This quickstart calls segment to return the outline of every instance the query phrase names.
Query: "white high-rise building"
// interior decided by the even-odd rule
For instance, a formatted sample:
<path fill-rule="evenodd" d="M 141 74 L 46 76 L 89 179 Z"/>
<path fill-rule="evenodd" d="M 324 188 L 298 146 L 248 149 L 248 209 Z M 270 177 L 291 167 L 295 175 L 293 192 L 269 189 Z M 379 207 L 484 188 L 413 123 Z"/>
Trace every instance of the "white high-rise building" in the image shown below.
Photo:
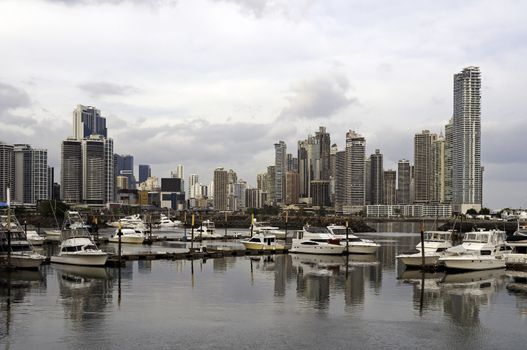
<path fill-rule="evenodd" d="M 350 130 L 346 133 L 345 164 L 345 178 L 346 204 L 350 206 L 360 206 L 365 204 L 365 163 L 366 141 L 364 137 L 352 130 Z"/>
<path fill-rule="evenodd" d="M 100 135 L 107 138 L 106 118 L 102 117 L 100 111 L 94 107 L 89 106 L 85 106 L 78 104 L 73 113 L 73 123 L 74 139 L 80 140 L 87 138 L 92 135 Z"/>
<path fill-rule="evenodd" d="M 286 145 L 284 141 L 280 141 L 274 145 L 275 147 L 275 200 L 277 204 L 283 204 L 285 201 L 285 177 L 287 169 L 287 150 Z"/>
<path fill-rule="evenodd" d="M 479 67 L 466 67 L 459 73 L 454 75 L 453 89 L 454 94 L 453 117 L 452 178 L 452 197 L 454 211 L 464 213 L 471 208 L 480 210 L 482 205 L 482 177 L 481 154 L 481 112 L 480 108 L 481 98 L 481 77 Z"/>
<path fill-rule="evenodd" d="M 201 197 L 201 193 L 199 193 L 199 197 L 197 192 L 201 192 L 201 187 L 199 183 L 199 176 L 196 174 L 192 174 L 189 176 L 188 193 L 188 198 L 199 198 Z"/>

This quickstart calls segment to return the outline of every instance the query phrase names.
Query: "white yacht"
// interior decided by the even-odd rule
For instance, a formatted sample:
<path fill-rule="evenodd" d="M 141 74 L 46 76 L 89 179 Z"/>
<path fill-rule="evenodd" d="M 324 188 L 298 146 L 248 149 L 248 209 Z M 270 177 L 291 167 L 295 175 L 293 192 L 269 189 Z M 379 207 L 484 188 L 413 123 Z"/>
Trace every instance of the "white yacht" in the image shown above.
<path fill-rule="evenodd" d="M 291 253 L 324 254 L 331 254 L 336 255 L 343 254 L 346 247 L 341 245 L 339 240 L 324 227 L 313 227 L 305 226 L 303 230 L 295 232 L 295 234 L 292 240 L 292 246 L 290 250 Z"/>
<path fill-rule="evenodd" d="M 53 229 L 49 229 L 44 231 L 47 237 L 53 238 L 54 237 L 60 237 L 61 233 L 61 230 Z"/>
<path fill-rule="evenodd" d="M 121 229 L 121 243 L 126 244 L 142 244 L 145 238 L 145 234 L 143 230 L 139 228 L 132 229 L 128 228 L 123 228 L 125 229 Z M 114 233 L 109 239 L 109 242 L 114 243 L 119 243 L 119 238 L 118 234 L 119 230 L 118 228 Z"/>
<path fill-rule="evenodd" d="M 269 222 L 263 221 L 258 221 L 254 219 L 252 228 L 254 233 L 258 233 L 264 231 L 265 233 L 275 235 L 277 239 L 278 238 L 283 239 L 285 236 L 285 231 L 279 229 L 279 227 L 275 226 L 271 226 Z"/>
<path fill-rule="evenodd" d="M 169 228 L 173 228 L 181 226 L 182 222 L 177 220 L 175 221 L 170 220 L 166 215 L 162 214 L 160 216 L 160 221 L 158 225 L 159 228 L 162 229 Z"/>
<path fill-rule="evenodd" d="M 452 230 L 448 231 L 428 231 L 424 232 L 424 248 L 425 266 L 437 266 L 439 262 L 439 258 L 444 255 L 444 253 L 447 249 L 452 247 Z M 416 245 L 417 253 L 403 254 L 399 254 L 396 258 L 407 266 L 411 267 L 422 266 L 422 260 L 421 241 Z"/>
<path fill-rule="evenodd" d="M 29 242 L 34 246 L 41 246 L 44 244 L 45 238 L 41 236 L 37 233 L 38 232 L 33 230 L 30 230 L 26 231 L 26 237 Z"/>
<path fill-rule="evenodd" d="M 196 236 L 202 239 L 218 238 L 223 237 L 220 235 L 215 233 L 215 223 L 209 220 L 204 220 L 201 225 L 196 231 L 197 232 Z"/>
<path fill-rule="evenodd" d="M 464 270 L 480 270 L 504 268 L 506 266 L 504 256 L 510 252 L 511 248 L 505 243 L 506 231 L 494 230 L 487 231 L 481 230 L 480 231 L 465 232 L 462 245 L 450 248 L 445 251 L 445 255 L 439 258 L 439 262 L 444 264 L 447 269 Z"/>
<path fill-rule="evenodd" d="M 98 248 L 91 239 L 89 232 L 78 222 L 82 223 L 82 219 L 77 211 L 68 211 L 66 214 L 61 236 L 61 242 L 58 255 L 51 257 L 51 262 L 65 264 L 89 266 L 104 266 L 109 255 Z"/>
<path fill-rule="evenodd" d="M 331 225 L 326 228 L 336 237 L 336 238 L 340 240 L 340 244 L 348 248 L 348 252 L 351 254 L 372 254 L 376 253 L 380 246 L 380 245 L 371 240 L 362 239 L 354 235 L 352 230 L 348 228 L 348 235 L 346 235 L 346 226 Z M 346 243 L 346 238 L 348 240 Z"/>
<path fill-rule="evenodd" d="M 245 240 L 240 241 L 246 249 L 251 250 L 283 250 L 284 246 L 277 243 L 275 235 L 268 233 L 264 230 L 254 235 L 250 238 Z"/>
<path fill-rule="evenodd" d="M 108 225 L 117 228 L 121 227 L 122 228 L 134 228 L 134 227 L 143 225 L 144 227 L 144 223 L 139 214 L 135 214 L 135 215 L 126 216 L 126 217 L 119 219 L 116 221 L 108 223 Z"/>
<path fill-rule="evenodd" d="M 508 268 L 525 268 L 527 265 L 527 228 L 521 227 L 518 223 L 518 230 L 511 236 L 507 237 L 507 243 L 512 249 L 511 253 L 505 256 L 505 263 Z"/>
<path fill-rule="evenodd" d="M 18 269 L 38 269 L 45 259 L 43 255 L 34 252 L 32 245 L 27 239 L 24 231 L 16 218 L 12 215 L 0 215 L 0 257 L 7 261 L 9 255 L 10 257 L 10 265 Z M 11 238 L 9 243 L 8 234 Z"/>

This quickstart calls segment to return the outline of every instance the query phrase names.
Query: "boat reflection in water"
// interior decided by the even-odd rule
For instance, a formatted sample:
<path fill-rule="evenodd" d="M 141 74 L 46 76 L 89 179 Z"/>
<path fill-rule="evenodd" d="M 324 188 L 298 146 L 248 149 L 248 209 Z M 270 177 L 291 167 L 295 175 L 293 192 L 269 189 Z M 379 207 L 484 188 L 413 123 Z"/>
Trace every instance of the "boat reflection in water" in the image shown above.
<path fill-rule="evenodd" d="M 527 318 L 527 271 L 515 271 L 511 270 L 506 272 L 507 277 L 509 278 L 509 282 L 506 287 L 508 291 L 512 294 L 516 296 L 516 305 L 522 318 Z"/>

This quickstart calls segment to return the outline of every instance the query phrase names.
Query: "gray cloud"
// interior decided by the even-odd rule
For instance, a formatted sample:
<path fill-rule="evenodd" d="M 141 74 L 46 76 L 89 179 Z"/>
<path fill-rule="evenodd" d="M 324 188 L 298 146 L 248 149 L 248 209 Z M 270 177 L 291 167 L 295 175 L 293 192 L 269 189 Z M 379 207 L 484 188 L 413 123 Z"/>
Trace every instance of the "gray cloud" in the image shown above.
<path fill-rule="evenodd" d="M 518 164 L 527 163 L 526 141 L 525 134 L 525 130 L 527 130 L 527 120 L 519 120 L 517 121 L 511 121 L 494 125 L 487 127 L 484 123 L 482 126 L 482 161 L 484 166 L 485 163 L 508 164 Z"/>
<path fill-rule="evenodd" d="M 11 85 L 0 82 L 0 115 L 1 115 L 10 109 L 22 107 L 28 107 L 30 104 L 30 100 L 29 96 L 26 92 Z"/>
<path fill-rule="evenodd" d="M 91 97 L 112 96 L 110 95 L 121 96 L 127 95 L 138 92 L 137 88 L 127 85 L 122 85 L 106 82 L 91 82 L 87 83 L 84 83 L 77 86 L 82 90 L 88 93 Z"/>
<path fill-rule="evenodd" d="M 349 96 L 350 88 L 350 84 L 346 76 L 335 74 L 331 74 L 328 76 L 297 82 L 291 86 L 290 94 L 287 98 L 289 105 L 282 110 L 281 116 L 286 117 L 290 116 L 309 119 L 322 118 L 327 118 L 350 105 L 358 102 L 357 98 Z"/>

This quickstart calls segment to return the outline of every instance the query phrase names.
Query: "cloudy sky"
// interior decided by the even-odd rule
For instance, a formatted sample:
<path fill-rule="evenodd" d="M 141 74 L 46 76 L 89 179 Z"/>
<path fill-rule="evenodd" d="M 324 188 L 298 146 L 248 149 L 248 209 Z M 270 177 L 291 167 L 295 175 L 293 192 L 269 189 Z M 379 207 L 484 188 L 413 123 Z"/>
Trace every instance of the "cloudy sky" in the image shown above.
<path fill-rule="evenodd" d="M 369 154 L 379 147 L 385 156 L 385 169 L 393 168 L 399 158 L 413 159 L 413 134 L 425 128 L 439 133 L 452 114 L 452 75 L 467 66 L 476 65 L 482 69 L 482 150 L 484 167 L 484 202 L 489 207 L 515 206 L 527 207 L 527 102 L 523 82 L 527 81 L 527 1 L 478 1 L 275 0 L 0 0 L 0 141 L 26 144 L 49 149 L 50 163 L 60 168 L 60 141 L 71 134 L 72 109 L 78 104 L 97 106 L 107 118 L 110 136 L 114 138 L 116 152 L 134 154 L 136 164 L 150 163 L 156 176 L 168 176 L 179 162 L 185 165 L 185 174 L 198 173 L 203 183 L 210 181 L 213 169 L 219 166 L 235 169 L 240 177 L 255 185 L 255 176 L 274 161 L 273 143 L 286 140 L 289 152 L 296 153 L 296 141 L 326 125 L 334 143 L 342 147 L 346 130 L 354 129 L 366 136 Z"/>

